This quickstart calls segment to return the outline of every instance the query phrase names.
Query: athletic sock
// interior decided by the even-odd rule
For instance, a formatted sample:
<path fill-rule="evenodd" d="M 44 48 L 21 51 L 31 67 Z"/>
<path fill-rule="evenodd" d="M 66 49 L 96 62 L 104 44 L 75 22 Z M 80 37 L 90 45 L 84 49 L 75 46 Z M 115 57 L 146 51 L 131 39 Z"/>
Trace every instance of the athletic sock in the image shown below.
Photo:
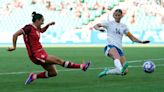
<path fill-rule="evenodd" d="M 44 72 L 38 73 L 36 76 L 37 79 L 42 78 L 48 78 L 48 72 L 46 71 Z"/>
<path fill-rule="evenodd" d="M 82 64 L 76 64 L 69 61 L 65 61 L 63 65 L 63 67 L 68 68 L 81 68 L 82 66 Z"/>
<path fill-rule="evenodd" d="M 120 73 L 122 69 L 122 67 L 121 63 L 119 59 L 115 59 L 114 62 L 115 67 L 119 69 Z"/>

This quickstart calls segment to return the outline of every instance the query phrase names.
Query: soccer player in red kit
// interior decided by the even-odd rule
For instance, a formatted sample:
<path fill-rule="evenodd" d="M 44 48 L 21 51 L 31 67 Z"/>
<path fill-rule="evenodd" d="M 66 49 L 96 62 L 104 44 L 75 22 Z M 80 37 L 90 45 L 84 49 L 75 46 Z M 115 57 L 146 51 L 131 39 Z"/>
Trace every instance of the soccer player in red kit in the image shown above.
<path fill-rule="evenodd" d="M 25 26 L 16 32 L 13 36 L 13 46 L 8 48 L 8 51 L 14 51 L 16 48 L 16 44 L 18 36 L 22 35 L 23 33 L 24 43 L 25 43 L 29 58 L 30 58 L 32 62 L 38 65 L 41 65 L 45 70 L 46 71 L 37 74 L 33 73 L 30 73 L 30 74 L 25 83 L 25 84 L 29 84 L 36 79 L 42 78 L 46 78 L 56 76 L 57 74 L 56 68 L 55 68 L 54 64 L 57 64 L 67 68 L 80 68 L 84 71 L 86 71 L 90 65 L 90 61 L 82 64 L 76 64 L 69 61 L 65 61 L 61 59 L 56 57 L 57 56 L 49 55 L 47 54 L 39 41 L 40 37 L 40 33 L 44 33 L 48 28 L 50 26 L 55 24 L 55 22 L 52 22 L 46 25 L 45 27 L 41 28 L 41 26 L 43 23 L 44 19 L 43 15 L 35 12 L 33 12 L 32 15 L 32 24 L 25 25 Z"/>

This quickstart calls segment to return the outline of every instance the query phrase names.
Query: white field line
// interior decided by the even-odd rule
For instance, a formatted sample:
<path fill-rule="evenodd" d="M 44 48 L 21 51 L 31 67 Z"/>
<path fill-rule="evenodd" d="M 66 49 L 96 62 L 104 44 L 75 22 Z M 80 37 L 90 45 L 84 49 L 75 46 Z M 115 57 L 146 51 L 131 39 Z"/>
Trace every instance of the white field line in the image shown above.
<path fill-rule="evenodd" d="M 142 62 L 148 60 L 157 61 L 164 60 L 164 58 L 159 58 L 155 59 L 150 59 L 140 60 L 136 60 L 128 61 L 128 63 L 133 63 Z"/>
<path fill-rule="evenodd" d="M 7 73 L 0 73 L 0 75 L 13 75 L 24 74 L 31 73 L 29 72 L 9 72 Z M 78 71 L 81 69 L 66 69 L 62 70 L 57 70 L 60 72 L 74 71 Z M 130 60 L 132 61 L 128 61 L 128 63 L 133 63 L 146 61 L 144 60 Z M 89 70 L 99 70 L 104 69 L 104 67 L 101 67 L 97 68 L 89 68 Z M 155 59 L 148 59 L 153 61 L 155 60 L 156 61 L 164 60 L 164 58 L 159 58 Z M 142 66 L 142 65 L 138 66 L 129 66 L 129 68 L 143 67 Z M 164 64 L 159 64 L 157 65 L 156 63 L 156 67 L 163 67 L 164 65 Z M 35 72 L 42 72 L 40 71 L 32 71 Z"/>

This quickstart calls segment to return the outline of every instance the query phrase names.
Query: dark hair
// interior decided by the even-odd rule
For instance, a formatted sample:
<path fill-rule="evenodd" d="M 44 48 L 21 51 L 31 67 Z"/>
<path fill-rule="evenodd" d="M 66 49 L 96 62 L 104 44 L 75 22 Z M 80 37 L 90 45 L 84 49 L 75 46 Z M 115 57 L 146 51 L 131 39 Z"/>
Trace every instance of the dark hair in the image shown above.
<path fill-rule="evenodd" d="M 32 14 L 32 22 L 36 22 L 34 21 L 39 20 L 44 16 L 42 14 L 36 13 L 35 10 Z"/>
<path fill-rule="evenodd" d="M 122 10 L 120 9 L 116 9 L 115 12 L 118 12 L 122 14 Z"/>

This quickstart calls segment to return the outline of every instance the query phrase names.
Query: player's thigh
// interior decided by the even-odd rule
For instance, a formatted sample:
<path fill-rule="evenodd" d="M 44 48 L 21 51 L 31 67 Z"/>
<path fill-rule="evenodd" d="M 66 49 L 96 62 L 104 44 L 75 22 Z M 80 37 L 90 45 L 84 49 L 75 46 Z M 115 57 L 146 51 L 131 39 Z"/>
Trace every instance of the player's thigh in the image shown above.
<path fill-rule="evenodd" d="M 108 52 L 109 56 L 113 58 L 114 59 L 120 59 L 120 56 L 116 48 L 115 47 L 111 48 Z"/>
<path fill-rule="evenodd" d="M 47 71 L 48 71 L 48 75 L 50 76 L 53 75 L 51 76 L 56 76 L 57 75 L 57 71 L 55 65 L 42 64 L 44 65 L 40 65 Z"/>
<path fill-rule="evenodd" d="M 47 60 L 46 58 L 46 63 L 51 64 L 56 64 L 63 65 L 64 62 L 65 61 L 57 57 L 52 55 L 48 55 Z"/>

